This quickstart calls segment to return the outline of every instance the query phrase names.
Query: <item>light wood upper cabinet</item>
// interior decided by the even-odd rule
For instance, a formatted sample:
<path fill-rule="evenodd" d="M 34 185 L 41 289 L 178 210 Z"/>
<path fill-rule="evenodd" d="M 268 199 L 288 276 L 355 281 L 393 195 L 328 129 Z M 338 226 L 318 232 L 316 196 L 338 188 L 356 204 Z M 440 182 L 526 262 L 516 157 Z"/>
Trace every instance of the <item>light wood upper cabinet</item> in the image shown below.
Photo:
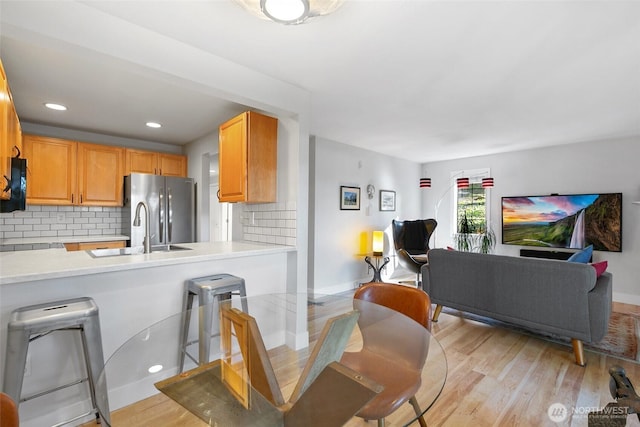
<path fill-rule="evenodd" d="M 277 119 L 254 112 L 246 112 L 222 124 L 219 129 L 219 185 L 220 193 L 219 198 L 221 202 L 237 202 L 264 203 L 276 201 L 277 157 Z"/>
<path fill-rule="evenodd" d="M 1 193 L 0 197 L 7 200 L 10 196 L 10 192 L 1 191 L 6 187 L 7 182 L 3 176 L 10 176 L 9 161 L 10 156 L 7 149 L 8 143 L 8 113 L 10 100 L 8 92 L 8 83 L 1 62 L 0 63 L 0 181 L 0 189 Z"/>
<path fill-rule="evenodd" d="M 27 160 L 27 204 L 70 205 L 77 204 L 78 200 L 75 195 L 76 187 L 76 164 L 77 146 L 76 142 L 53 138 L 28 135 L 24 135 L 23 141 L 24 145 L 24 156 Z"/>
<path fill-rule="evenodd" d="M 159 174 L 164 176 L 187 177 L 187 160 L 186 156 L 170 154 L 166 153 L 159 153 L 158 156 Z"/>
<path fill-rule="evenodd" d="M 10 191 L 3 191 L 8 182 L 4 177 L 11 178 L 11 158 L 16 156 L 22 149 L 22 134 L 19 120 L 15 108 L 6 74 L 0 60 L 0 193 L 0 198 L 5 199 L 10 199 Z"/>
<path fill-rule="evenodd" d="M 102 206 L 121 206 L 123 202 L 124 153 L 124 149 L 119 147 L 82 143 L 78 143 L 77 171 L 78 175 L 79 205 Z"/>
<path fill-rule="evenodd" d="M 138 173 L 157 174 L 157 153 L 149 151 L 136 150 L 132 149 L 126 149 L 126 158 L 125 175 L 129 175 L 131 173 Z"/>
<path fill-rule="evenodd" d="M 187 160 L 186 156 L 142 150 L 130 149 L 126 149 L 126 166 L 125 175 L 132 173 L 144 173 L 169 176 L 187 177 Z"/>
<path fill-rule="evenodd" d="M 27 160 L 27 203 L 41 205 L 122 206 L 122 196 L 124 161 L 124 149 L 119 147 L 82 143 L 54 138 L 29 135 L 24 135 L 24 149 Z"/>

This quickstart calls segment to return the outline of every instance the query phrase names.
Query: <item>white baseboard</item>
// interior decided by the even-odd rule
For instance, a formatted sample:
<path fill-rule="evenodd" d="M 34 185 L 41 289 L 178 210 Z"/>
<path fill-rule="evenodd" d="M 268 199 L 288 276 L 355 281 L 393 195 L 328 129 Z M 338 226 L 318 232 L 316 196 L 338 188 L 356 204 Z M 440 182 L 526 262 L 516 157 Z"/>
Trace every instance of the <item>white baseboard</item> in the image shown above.
<path fill-rule="evenodd" d="M 353 290 L 357 288 L 361 284 L 369 281 L 371 278 L 363 278 L 363 279 L 350 282 L 346 282 L 338 284 L 333 286 L 316 289 L 308 289 L 308 298 L 312 301 L 317 298 L 320 298 L 325 295 L 332 295 Z"/>
<path fill-rule="evenodd" d="M 621 293 L 617 292 L 613 292 L 612 297 L 613 301 L 623 303 L 636 305 L 640 305 L 640 295 Z"/>

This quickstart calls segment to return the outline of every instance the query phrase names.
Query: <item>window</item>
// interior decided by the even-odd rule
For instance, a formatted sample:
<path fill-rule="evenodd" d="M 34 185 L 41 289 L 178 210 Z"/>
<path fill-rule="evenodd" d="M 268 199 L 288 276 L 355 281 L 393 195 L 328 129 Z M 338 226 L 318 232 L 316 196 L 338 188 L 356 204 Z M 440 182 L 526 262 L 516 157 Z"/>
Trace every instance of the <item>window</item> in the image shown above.
<path fill-rule="evenodd" d="M 490 205 L 487 199 L 487 189 L 483 188 L 481 181 L 483 177 L 489 177 L 489 169 L 478 169 L 480 170 L 463 171 L 459 171 L 452 173 L 452 180 L 462 177 L 469 177 L 470 184 L 468 188 L 456 188 L 454 204 L 454 216 L 456 227 L 455 226 L 456 233 L 478 234 L 485 232 L 490 221 L 489 209 Z"/>

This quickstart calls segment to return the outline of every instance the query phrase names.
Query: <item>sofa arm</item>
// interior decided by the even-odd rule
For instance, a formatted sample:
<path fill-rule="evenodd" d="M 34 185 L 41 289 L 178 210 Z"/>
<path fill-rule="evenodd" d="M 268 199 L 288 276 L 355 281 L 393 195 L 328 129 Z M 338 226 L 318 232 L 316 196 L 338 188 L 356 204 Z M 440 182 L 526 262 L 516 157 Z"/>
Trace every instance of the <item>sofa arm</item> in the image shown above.
<path fill-rule="evenodd" d="M 430 281 L 429 268 L 429 264 L 427 263 L 422 265 L 421 269 L 422 285 L 422 289 L 428 294 L 430 294 Z"/>
<path fill-rule="evenodd" d="M 612 299 L 612 274 L 605 272 L 598 278 L 594 287 L 588 294 L 589 313 L 591 336 L 591 342 L 598 342 L 606 335 L 608 328 L 609 321 L 611 313 Z"/>

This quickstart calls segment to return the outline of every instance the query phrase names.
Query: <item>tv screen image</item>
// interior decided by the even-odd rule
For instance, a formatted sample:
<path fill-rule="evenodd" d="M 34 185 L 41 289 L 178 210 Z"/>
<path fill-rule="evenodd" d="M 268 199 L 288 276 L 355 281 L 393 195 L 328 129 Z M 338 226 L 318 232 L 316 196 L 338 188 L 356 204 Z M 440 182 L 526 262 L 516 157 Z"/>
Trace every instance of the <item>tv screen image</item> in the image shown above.
<path fill-rule="evenodd" d="M 589 245 L 593 245 L 594 250 L 620 252 L 622 248 L 622 193 L 605 193 L 603 194 L 583 194 L 511 197 L 502 197 L 502 243 L 515 245 L 581 249 Z"/>

